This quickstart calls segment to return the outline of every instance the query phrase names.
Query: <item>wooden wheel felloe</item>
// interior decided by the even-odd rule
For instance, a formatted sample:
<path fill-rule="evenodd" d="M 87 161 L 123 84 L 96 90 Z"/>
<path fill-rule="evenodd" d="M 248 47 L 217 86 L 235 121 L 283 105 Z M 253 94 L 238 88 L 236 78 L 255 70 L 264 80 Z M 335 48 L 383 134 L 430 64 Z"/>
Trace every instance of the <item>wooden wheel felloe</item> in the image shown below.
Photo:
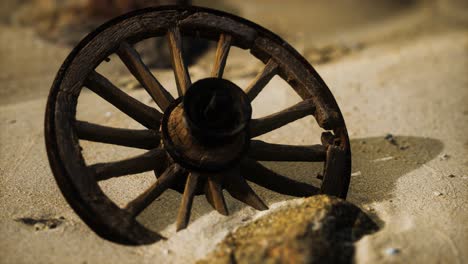
<path fill-rule="evenodd" d="M 110 21 L 86 37 L 72 52 L 63 64 L 52 86 L 47 105 L 45 123 L 46 146 L 51 168 L 63 194 L 76 212 L 97 234 L 112 241 L 127 244 L 145 244 L 157 241 L 161 236 L 145 228 L 135 218 L 168 188 L 175 189 L 183 195 L 176 222 L 177 230 L 187 227 L 194 195 L 205 195 L 208 201 L 220 214 L 228 215 L 228 209 L 222 193 L 223 188 L 233 197 L 258 210 L 269 208 L 249 186 L 249 181 L 279 193 L 297 196 L 309 196 L 320 192 L 345 198 L 349 184 L 351 163 L 349 141 L 344 121 L 335 100 L 325 84 L 314 70 L 295 50 L 276 35 L 253 23 L 232 15 L 209 9 L 194 7 L 165 7 L 139 10 Z M 145 127 L 139 130 L 112 128 L 77 120 L 75 116 L 78 98 L 84 86 Z M 175 99 L 163 86 L 143 62 L 133 44 L 150 37 L 166 37 L 170 48 L 178 94 Z M 274 114 L 257 119 L 251 119 L 251 103 L 275 75 L 279 75 L 303 98 L 302 102 Z M 309 115 L 314 116 L 319 126 L 324 129 L 321 145 L 296 146 L 267 143 L 254 138 Z M 97 182 L 103 180 L 147 171 L 155 171 L 157 182 L 121 209 L 102 192 Z M 156 103 L 162 111 L 149 106 L 128 95 L 94 70 L 101 62 L 115 52 Z M 198 37 L 218 42 L 215 60 L 211 76 L 193 83 L 182 55 L 182 36 Z M 222 77 L 231 46 L 249 50 L 251 54 L 264 62 L 265 66 L 244 90 Z M 322 185 L 317 187 L 290 179 L 266 168 L 258 161 L 299 161 L 324 162 Z M 144 154 L 115 162 L 86 164 L 81 153 L 79 139 L 148 150 Z"/>

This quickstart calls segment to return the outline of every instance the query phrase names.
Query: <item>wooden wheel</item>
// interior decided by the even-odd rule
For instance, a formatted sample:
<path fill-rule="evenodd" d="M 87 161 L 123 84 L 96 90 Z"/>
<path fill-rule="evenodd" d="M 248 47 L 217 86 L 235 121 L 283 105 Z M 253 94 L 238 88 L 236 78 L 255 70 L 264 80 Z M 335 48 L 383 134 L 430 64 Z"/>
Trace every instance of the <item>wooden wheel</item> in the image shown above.
<path fill-rule="evenodd" d="M 53 173 L 64 196 L 75 211 L 97 234 L 112 241 L 125 244 L 147 244 L 161 239 L 160 235 L 145 228 L 134 218 L 168 188 L 179 190 L 183 195 L 177 218 L 177 230 L 185 228 L 189 221 L 192 202 L 195 195 L 204 194 L 211 205 L 222 214 L 227 215 L 228 211 L 222 192 L 224 188 L 233 197 L 259 210 L 269 208 L 249 186 L 249 181 L 279 193 L 297 196 L 306 196 L 323 193 L 345 198 L 349 184 L 351 163 L 349 141 L 344 121 L 332 94 L 317 73 L 295 50 L 276 35 L 253 23 L 232 15 L 209 9 L 194 7 L 166 7 L 139 10 L 117 18 L 105 24 L 89 35 L 72 51 L 59 71 L 51 90 L 46 108 L 45 131 L 47 151 Z M 85 86 L 148 129 L 143 130 L 117 129 L 76 120 L 77 99 Z M 148 69 L 132 45 L 149 37 L 166 37 L 170 47 L 178 94 L 178 99 L 172 96 Z M 302 97 L 303 101 L 280 112 L 257 119 L 251 119 L 251 103 L 275 75 L 279 75 Z M 299 146 L 273 144 L 252 139 L 309 115 L 313 115 L 319 126 L 324 129 L 321 145 Z M 211 76 L 192 84 L 188 70 L 183 60 L 181 35 L 218 41 L 216 56 Z M 97 181 L 153 170 L 157 177 L 157 182 L 122 209 L 106 196 L 98 185 Z M 112 53 L 116 53 L 157 104 L 162 112 L 133 98 L 118 88 L 94 69 Z M 231 45 L 250 50 L 252 55 L 264 62 L 265 66 L 252 82 L 243 90 L 222 77 Z M 269 170 L 257 161 L 307 161 L 324 163 L 322 185 L 317 187 L 293 180 Z M 81 153 L 79 139 L 148 150 L 144 154 L 116 162 L 87 165 Z"/>

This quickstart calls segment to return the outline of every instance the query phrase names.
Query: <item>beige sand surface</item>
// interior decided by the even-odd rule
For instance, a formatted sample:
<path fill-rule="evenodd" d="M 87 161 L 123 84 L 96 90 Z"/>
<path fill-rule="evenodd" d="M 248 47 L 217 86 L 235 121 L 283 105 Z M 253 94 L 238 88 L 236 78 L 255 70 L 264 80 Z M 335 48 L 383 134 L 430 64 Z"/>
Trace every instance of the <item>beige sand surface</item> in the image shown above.
<path fill-rule="evenodd" d="M 317 30 L 317 41 L 314 41 L 314 27 L 302 27 L 298 36 L 294 30 L 284 30 L 289 20 L 277 24 L 274 14 L 281 14 L 281 5 L 277 4 L 269 9 L 250 9 L 254 3 L 238 4 L 228 1 L 239 12 L 279 32 L 303 53 L 315 45 L 359 45 L 363 46 L 316 67 L 334 94 L 346 120 L 351 139 L 353 155 L 353 173 L 348 200 L 363 208 L 380 223 L 382 230 L 357 242 L 357 263 L 466 263 L 468 257 L 468 130 L 468 31 L 464 19 L 450 13 L 458 1 L 440 1 L 435 5 L 383 8 L 384 15 L 333 23 L 333 30 L 347 29 L 340 34 Z M 0 201 L 0 263 L 190 263 L 204 256 L 230 231 L 243 224 L 280 207 L 300 202 L 255 186 L 256 191 L 271 207 L 270 211 L 259 213 L 231 199 L 226 200 L 233 215 L 225 217 L 213 212 L 202 196 L 195 200 L 191 224 L 187 230 L 176 233 L 173 223 L 180 197 L 176 192 L 167 192 L 138 217 L 142 223 L 165 234 L 170 239 L 149 246 L 135 247 L 121 246 L 98 238 L 68 206 L 57 187 L 49 168 L 43 141 L 43 115 L 47 93 L 56 71 L 68 51 L 68 47 L 58 47 L 40 39 L 29 29 L 0 25 Z M 79 103 L 80 118 L 112 126 L 135 127 L 133 122 L 94 95 L 85 93 Z M 275 78 L 254 103 L 254 116 L 262 116 L 293 104 L 300 99 L 279 79 Z M 102 188 L 118 204 L 126 203 L 154 181 L 154 176 L 148 173 L 102 183 Z M 310 119 L 304 119 L 262 137 L 271 142 L 299 144 L 317 142 L 319 131 Z M 232 50 L 226 75 L 242 86 L 251 79 L 258 64 L 246 60 L 246 52 Z M 128 149 L 85 143 L 85 156 L 88 162 L 120 159 L 138 152 Z M 320 167 L 303 163 L 267 163 L 269 167 L 298 179 L 311 182 L 311 175 Z M 55 219 L 57 227 L 50 229 L 41 224 L 30 225 L 15 221 L 19 218 Z M 200 78 L 210 71 L 202 66 L 210 59 L 208 53 L 198 66 L 190 69 L 194 79 Z M 155 71 L 159 78 L 174 92 L 171 71 Z M 113 79 L 122 74 L 121 65 L 99 69 L 112 74 Z M 293 4 L 305 4 L 296 0 L 291 6 L 291 26 L 298 21 L 295 14 L 301 10 Z M 148 97 L 143 90 L 127 90 L 134 96 L 148 102 Z M 393 134 L 399 146 L 391 145 L 384 137 L 389 133 Z M 362 1 L 362 6 L 370 6 L 371 2 Z"/>

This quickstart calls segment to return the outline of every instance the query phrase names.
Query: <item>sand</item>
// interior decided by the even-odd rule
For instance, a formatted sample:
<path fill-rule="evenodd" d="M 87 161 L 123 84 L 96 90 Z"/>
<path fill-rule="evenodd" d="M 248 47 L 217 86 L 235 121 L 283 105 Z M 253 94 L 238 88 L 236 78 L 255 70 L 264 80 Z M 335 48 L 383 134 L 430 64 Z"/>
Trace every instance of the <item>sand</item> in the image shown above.
<path fill-rule="evenodd" d="M 348 12 L 335 7 L 316 9 L 302 1 L 293 1 L 285 11 L 280 3 L 272 4 L 268 9 L 260 8 L 266 1 L 239 4 L 233 1 L 226 1 L 227 7 L 276 31 L 312 60 L 316 54 L 306 53 L 315 48 L 331 47 L 348 50 L 317 65 L 316 69 L 330 87 L 344 115 L 351 138 L 353 157 L 353 173 L 348 200 L 362 208 L 379 223 L 381 230 L 356 242 L 356 262 L 361 263 L 464 263 L 468 257 L 468 168 L 468 42 L 467 20 L 458 14 L 464 6 L 462 1 L 438 1 L 416 2 L 407 6 L 394 5 L 377 11 L 370 1 L 362 1 L 363 10 L 376 15 L 359 14 L 342 19 L 317 14 L 321 21 L 332 20 L 330 31 L 314 28 L 313 21 L 307 21 L 311 26 L 299 27 L 296 12 Z M 176 234 L 173 223 L 180 197 L 176 192 L 167 192 L 138 218 L 145 225 L 169 237 L 167 241 L 140 247 L 121 246 L 104 240 L 95 235 L 68 206 L 56 185 L 48 165 L 43 138 L 43 117 L 47 93 L 54 76 L 70 48 L 46 42 L 37 37 L 31 29 L 2 24 L 0 28 L 0 194 L 0 263 L 190 263 L 205 256 L 230 231 L 274 210 L 302 201 L 272 193 L 255 185 L 255 189 L 270 206 L 271 210 L 259 213 L 231 199 L 226 199 L 232 215 L 227 218 L 214 212 L 201 196 L 196 198 L 189 228 Z M 85 94 L 79 105 L 80 118 L 112 126 L 133 127 L 137 125 L 93 94 Z M 282 80 L 275 78 L 254 103 L 254 117 L 278 111 L 300 100 Z M 261 138 L 270 142 L 293 144 L 317 143 L 319 131 L 310 119 L 303 119 Z M 148 173 L 102 183 L 102 189 L 118 204 L 124 204 L 153 182 L 154 176 Z M 225 74 L 242 87 L 254 76 L 259 63 L 247 60 L 245 51 L 233 50 Z M 85 143 L 85 156 L 88 162 L 114 160 L 138 153 L 132 150 Z M 309 181 L 310 172 L 320 167 L 303 163 L 266 163 L 269 167 L 295 178 Z M 190 68 L 193 79 L 202 78 L 210 71 L 205 67 L 213 53 L 209 53 L 195 66 Z M 154 73 L 174 92 L 172 72 L 159 70 Z M 111 74 L 116 82 L 123 72 L 121 65 L 99 69 Z M 127 90 L 130 94 L 145 101 L 149 98 L 143 90 Z M 391 133 L 397 145 L 384 138 Z M 33 224 L 28 218 L 43 220 Z M 284 20 L 274 19 L 280 15 L 287 16 Z"/>

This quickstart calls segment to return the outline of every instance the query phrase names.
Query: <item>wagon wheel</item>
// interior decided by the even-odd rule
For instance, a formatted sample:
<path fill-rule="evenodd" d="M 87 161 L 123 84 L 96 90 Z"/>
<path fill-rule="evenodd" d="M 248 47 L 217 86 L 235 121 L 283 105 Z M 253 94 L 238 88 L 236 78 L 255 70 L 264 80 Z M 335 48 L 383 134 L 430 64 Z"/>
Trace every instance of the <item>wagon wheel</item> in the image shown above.
<path fill-rule="evenodd" d="M 223 215 L 229 214 L 222 192 L 224 188 L 231 196 L 258 210 L 269 208 L 249 186 L 247 180 L 279 193 L 297 196 L 309 196 L 320 192 L 345 198 L 348 190 L 351 164 L 349 142 L 344 121 L 332 94 L 317 73 L 295 50 L 276 35 L 253 23 L 232 15 L 209 9 L 194 7 L 165 7 L 139 10 L 115 19 L 105 24 L 89 35 L 72 51 L 61 68 L 52 86 L 46 109 L 45 132 L 47 151 L 53 173 L 64 196 L 81 218 L 99 235 L 112 241 L 125 244 L 145 244 L 157 241 L 161 236 L 145 228 L 134 218 L 169 187 L 178 190 L 183 196 L 177 218 L 177 230 L 185 228 L 189 221 L 192 202 L 195 195 L 204 194 L 211 205 Z M 80 121 L 75 118 L 78 98 L 83 87 L 86 87 L 144 126 L 146 130 L 117 129 Z M 179 97 L 175 100 L 143 63 L 133 44 L 150 37 L 166 37 L 169 44 Z M 303 98 L 302 102 L 274 114 L 257 119 L 251 119 L 251 103 L 275 75 L 279 75 Z M 252 139 L 309 115 L 313 115 L 319 126 L 324 129 L 321 145 L 299 146 L 273 144 Z M 212 75 L 193 84 L 182 56 L 181 35 L 218 41 Z M 112 53 L 116 53 L 157 104 L 163 112 L 138 101 L 119 89 L 94 69 Z M 106 179 L 134 174 L 154 170 L 157 177 L 157 182 L 123 208 L 118 207 L 102 191 L 96 182 Z M 222 77 L 231 45 L 246 49 L 266 65 L 244 90 Z M 323 162 L 324 168 L 321 187 L 316 187 L 287 178 L 264 167 L 257 161 L 300 161 Z M 79 139 L 149 150 L 145 154 L 116 162 L 87 165 L 81 153 Z"/>

